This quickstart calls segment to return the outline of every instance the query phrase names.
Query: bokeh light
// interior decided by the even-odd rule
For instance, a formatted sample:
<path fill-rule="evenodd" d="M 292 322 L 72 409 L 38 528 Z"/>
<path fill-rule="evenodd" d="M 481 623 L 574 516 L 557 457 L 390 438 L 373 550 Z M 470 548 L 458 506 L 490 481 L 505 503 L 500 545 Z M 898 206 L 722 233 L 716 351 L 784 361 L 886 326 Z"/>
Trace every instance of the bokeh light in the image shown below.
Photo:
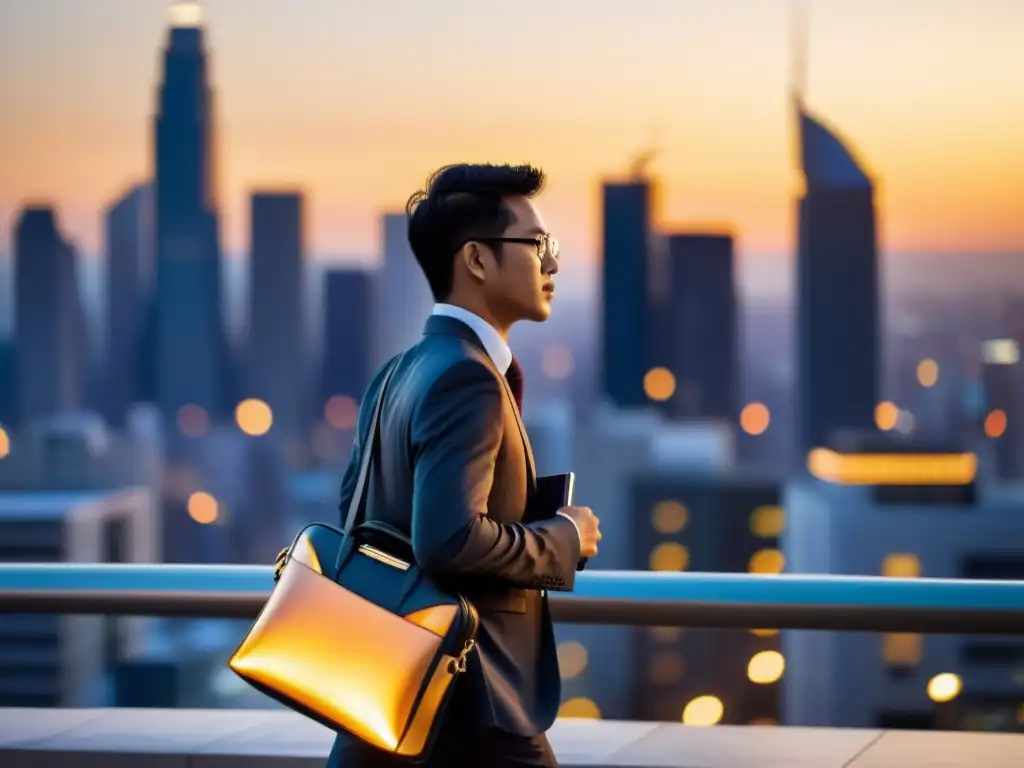
<path fill-rule="evenodd" d="M 214 523 L 218 519 L 219 511 L 218 504 L 215 498 L 209 493 L 202 491 L 197 491 L 190 495 L 187 502 L 187 510 L 190 517 L 198 523 L 203 524 L 209 524 Z"/>
<path fill-rule="evenodd" d="M 753 402 L 748 404 L 742 409 L 739 422 L 743 431 L 750 435 L 755 436 L 763 434 L 768 428 L 770 423 L 770 411 L 764 404 L 757 402 Z"/>
<path fill-rule="evenodd" d="M 324 419 L 330 426 L 339 431 L 343 431 L 351 429 L 355 426 L 358 415 L 358 405 L 353 398 L 343 395 L 335 395 L 328 400 L 324 408 Z"/>
<path fill-rule="evenodd" d="M 675 376 L 667 369 L 662 367 L 656 367 L 651 369 L 645 374 L 643 382 L 644 392 L 649 399 L 656 402 L 663 402 L 669 400 L 675 392 L 676 386 Z"/>
<path fill-rule="evenodd" d="M 244 433 L 250 436 L 261 436 L 270 431 L 273 423 L 273 415 L 270 406 L 262 400 L 250 398 L 240 402 L 236 408 L 235 415 L 237 425 Z"/>
<path fill-rule="evenodd" d="M 176 423 L 179 429 L 184 435 L 194 438 L 202 437 L 209 430 L 210 424 L 209 416 L 202 407 L 192 404 L 186 404 L 179 408 L 176 415 Z"/>
<path fill-rule="evenodd" d="M 721 720 L 724 714 L 724 704 L 718 697 L 711 695 L 703 695 L 695 698 L 685 705 L 682 715 L 682 722 L 687 725 L 704 727 L 717 725 Z"/>

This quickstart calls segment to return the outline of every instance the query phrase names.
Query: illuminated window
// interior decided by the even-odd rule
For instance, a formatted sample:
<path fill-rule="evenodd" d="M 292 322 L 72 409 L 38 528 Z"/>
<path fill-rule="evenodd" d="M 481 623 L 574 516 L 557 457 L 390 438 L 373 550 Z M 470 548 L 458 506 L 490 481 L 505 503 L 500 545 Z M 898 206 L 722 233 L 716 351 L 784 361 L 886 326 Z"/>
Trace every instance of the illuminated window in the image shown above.
<path fill-rule="evenodd" d="M 557 715 L 560 718 L 593 719 L 597 719 L 601 718 L 601 712 L 597 705 L 593 700 L 583 697 L 579 697 L 569 699 L 563 702 L 559 708 Z"/>
<path fill-rule="evenodd" d="M 656 531 L 662 534 L 674 534 L 680 532 L 686 525 L 688 521 L 688 510 L 683 504 L 674 500 L 666 500 L 658 503 L 652 511 L 652 524 Z"/>
<path fill-rule="evenodd" d="M 755 553 L 751 558 L 748 564 L 748 572 L 758 574 L 777 574 L 783 571 L 785 564 L 785 558 L 782 552 L 777 549 L 762 549 Z"/>
<path fill-rule="evenodd" d="M 815 448 L 808 452 L 807 464 L 808 470 L 814 477 L 829 482 L 847 485 L 963 485 L 973 482 L 977 469 L 977 456 L 972 453 L 946 454 L 919 454 L 883 453 L 842 454 L 825 448 Z"/>
<path fill-rule="evenodd" d="M 750 530 L 756 536 L 763 538 L 776 538 L 781 534 L 785 526 L 786 517 L 784 509 L 775 505 L 764 505 L 756 508 L 751 515 L 750 522 Z"/>
<path fill-rule="evenodd" d="M 668 369 L 661 367 L 654 367 L 644 375 L 643 385 L 646 396 L 653 401 L 662 402 L 671 398 L 675 391 L 676 387 L 675 377 Z"/>
<path fill-rule="evenodd" d="M 909 553 L 894 553 L 886 556 L 883 561 L 881 569 L 881 575 L 893 578 L 916 578 L 920 577 L 921 571 L 920 562 L 916 555 Z"/>
<path fill-rule="evenodd" d="M 650 569 L 656 571 L 685 571 L 689 564 L 689 552 L 686 547 L 675 542 L 665 542 L 658 545 L 652 550 L 649 561 Z"/>
<path fill-rule="evenodd" d="M 928 358 L 919 362 L 916 373 L 919 384 L 923 387 L 928 388 L 932 387 L 937 383 L 939 376 L 939 366 L 935 360 Z"/>
<path fill-rule="evenodd" d="M 897 666 L 915 666 L 920 663 L 923 653 L 923 640 L 921 635 L 910 633 L 888 633 L 883 636 L 883 659 L 886 664 Z"/>
<path fill-rule="evenodd" d="M 746 405 L 741 411 L 739 423 L 744 432 L 750 435 L 755 436 L 763 434 L 768 428 L 770 423 L 770 411 L 764 404 L 757 402 Z"/>
<path fill-rule="evenodd" d="M 714 726 L 720 722 L 724 714 L 724 705 L 718 697 L 711 695 L 703 695 L 695 698 L 686 705 L 682 713 L 682 722 L 687 725 L 694 726 Z"/>
<path fill-rule="evenodd" d="M 586 647 L 577 641 L 568 641 L 557 645 L 557 655 L 560 672 L 563 679 L 567 679 L 579 676 L 584 672 L 588 664 L 588 653 Z"/>

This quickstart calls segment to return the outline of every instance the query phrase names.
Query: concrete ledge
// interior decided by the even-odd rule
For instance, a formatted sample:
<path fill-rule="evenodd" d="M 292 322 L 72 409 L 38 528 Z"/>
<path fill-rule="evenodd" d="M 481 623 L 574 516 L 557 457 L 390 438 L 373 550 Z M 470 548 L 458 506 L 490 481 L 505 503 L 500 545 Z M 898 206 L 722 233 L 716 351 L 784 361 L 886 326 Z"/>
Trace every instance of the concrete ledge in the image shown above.
<path fill-rule="evenodd" d="M 563 768 L 640 768 L 676 766 L 683 768 L 880 768 L 1020 768 L 1024 763 L 1024 735 L 968 733 L 754 727 L 693 728 L 675 724 L 616 721 L 561 720 L 549 734 Z M 321 768 L 330 749 L 332 734 L 326 729 L 298 715 L 284 711 L 246 710 L 71 709 L 0 709 L 0 764 L 5 768 L 213 768 Z"/>

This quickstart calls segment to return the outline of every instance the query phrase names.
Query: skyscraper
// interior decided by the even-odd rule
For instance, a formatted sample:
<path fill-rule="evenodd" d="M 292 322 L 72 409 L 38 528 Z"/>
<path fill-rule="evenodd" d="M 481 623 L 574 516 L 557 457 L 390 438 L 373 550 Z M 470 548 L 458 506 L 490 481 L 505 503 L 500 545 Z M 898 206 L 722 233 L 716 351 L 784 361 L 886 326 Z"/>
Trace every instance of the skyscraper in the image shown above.
<path fill-rule="evenodd" d="M 300 193 L 280 192 L 253 193 L 251 200 L 251 268 L 249 312 L 248 379 L 245 383 L 246 394 L 267 401 L 274 414 L 274 432 L 292 440 L 299 439 L 303 426 L 303 409 L 307 379 L 306 372 L 303 292 L 304 288 L 303 199 Z"/>
<path fill-rule="evenodd" d="M 141 378 L 141 349 L 148 304 L 151 300 L 154 254 L 153 190 L 150 183 L 135 185 L 109 208 L 105 220 L 107 271 L 107 328 L 105 392 L 105 411 L 112 424 L 121 426 L 131 405 L 144 399 Z"/>
<path fill-rule="evenodd" d="M 190 404 L 204 409 L 213 419 L 223 414 L 229 402 L 227 381 L 230 365 L 222 319 L 219 221 L 214 180 L 213 98 L 208 83 L 208 64 L 199 6 L 193 2 L 177 2 L 170 7 L 170 27 L 155 123 L 157 275 L 153 334 L 155 394 L 165 421 L 173 420 L 179 408 Z"/>
<path fill-rule="evenodd" d="M 330 270 L 324 277 L 324 320 L 322 372 L 322 398 L 325 405 L 334 398 L 345 398 L 347 402 L 358 403 L 372 374 L 370 349 L 371 337 L 369 320 L 373 311 L 371 299 L 371 274 L 364 270 Z"/>
<path fill-rule="evenodd" d="M 54 210 L 49 207 L 30 207 L 23 210 L 17 222 L 14 232 L 16 387 L 18 421 L 21 427 L 62 411 L 76 410 L 82 406 L 86 359 L 86 319 L 78 290 L 75 251 L 59 232 Z"/>
<path fill-rule="evenodd" d="M 425 321 L 432 310 L 433 300 L 428 284 L 409 246 L 407 233 L 408 219 L 406 213 L 385 213 L 381 219 L 382 233 L 382 266 L 376 277 L 376 295 L 374 299 L 374 332 L 372 362 L 377 366 L 417 342 L 422 334 Z"/>
<path fill-rule="evenodd" d="M 670 327 L 666 336 L 671 342 L 666 358 L 669 368 L 676 380 L 676 387 L 668 404 L 670 416 L 688 418 L 711 418 L 733 420 L 737 417 L 739 364 L 738 318 L 734 271 L 733 236 L 725 234 L 678 233 L 668 237 L 669 304 L 665 317 Z"/>
<path fill-rule="evenodd" d="M 878 402 L 880 314 L 877 236 L 873 182 L 854 153 L 832 129 L 808 112 L 804 104 L 802 60 L 795 77 L 794 108 L 798 129 L 799 159 L 806 189 L 798 204 L 797 310 L 798 378 L 798 447 L 803 451 L 826 444 L 836 431 L 874 430 L 874 409 Z"/>
<path fill-rule="evenodd" d="M 603 222 L 600 318 L 600 396 L 617 407 L 636 407 L 648 405 L 643 381 L 651 359 L 647 345 L 648 339 L 649 294 L 648 290 L 649 240 L 651 221 L 650 185 L 638 170 L 635 178 L 627 182 L 603 184 Z"/>

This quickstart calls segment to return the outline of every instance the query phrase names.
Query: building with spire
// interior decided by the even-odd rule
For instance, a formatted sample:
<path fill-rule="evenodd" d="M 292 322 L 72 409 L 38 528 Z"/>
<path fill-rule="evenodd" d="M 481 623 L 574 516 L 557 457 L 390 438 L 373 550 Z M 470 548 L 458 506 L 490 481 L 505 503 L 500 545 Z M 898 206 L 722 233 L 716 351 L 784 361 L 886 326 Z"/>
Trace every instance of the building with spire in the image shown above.
<path fill-rule="evenodd" d="M 798 160 L 805 187 L 798 203 L 797 266 L 798 446 L 802 454 L 815 447 L 825 445 L 836 432 L 874 430 L 874 410 L 878 400 L 880 357 L 880 324 L 879 267 L 875 202 L 875 183 L 848 143 L 831 127 L 808 110 L 804 96 L 803 29 L 796 45 L 793 92 L 793 108 L 797 126 Z"/>
<path fill-rule="evenodd" d="M 214 104 L 208 76 L 208 61 L 200 6 L 194 2 L 174 2 L 169 8 L 169 29 L 154 125 L 156 257 L 156 286 L 149 341 L 153 359 L 149 367 L 154 397 L 166 422 L 171 422 L 182 406 L 199 406 L 215 421 L 230 407 L 229 371 L 231 367 L 223 321 L 221 297 L 221 255 L 218 208 L 215 183 Z"/>

